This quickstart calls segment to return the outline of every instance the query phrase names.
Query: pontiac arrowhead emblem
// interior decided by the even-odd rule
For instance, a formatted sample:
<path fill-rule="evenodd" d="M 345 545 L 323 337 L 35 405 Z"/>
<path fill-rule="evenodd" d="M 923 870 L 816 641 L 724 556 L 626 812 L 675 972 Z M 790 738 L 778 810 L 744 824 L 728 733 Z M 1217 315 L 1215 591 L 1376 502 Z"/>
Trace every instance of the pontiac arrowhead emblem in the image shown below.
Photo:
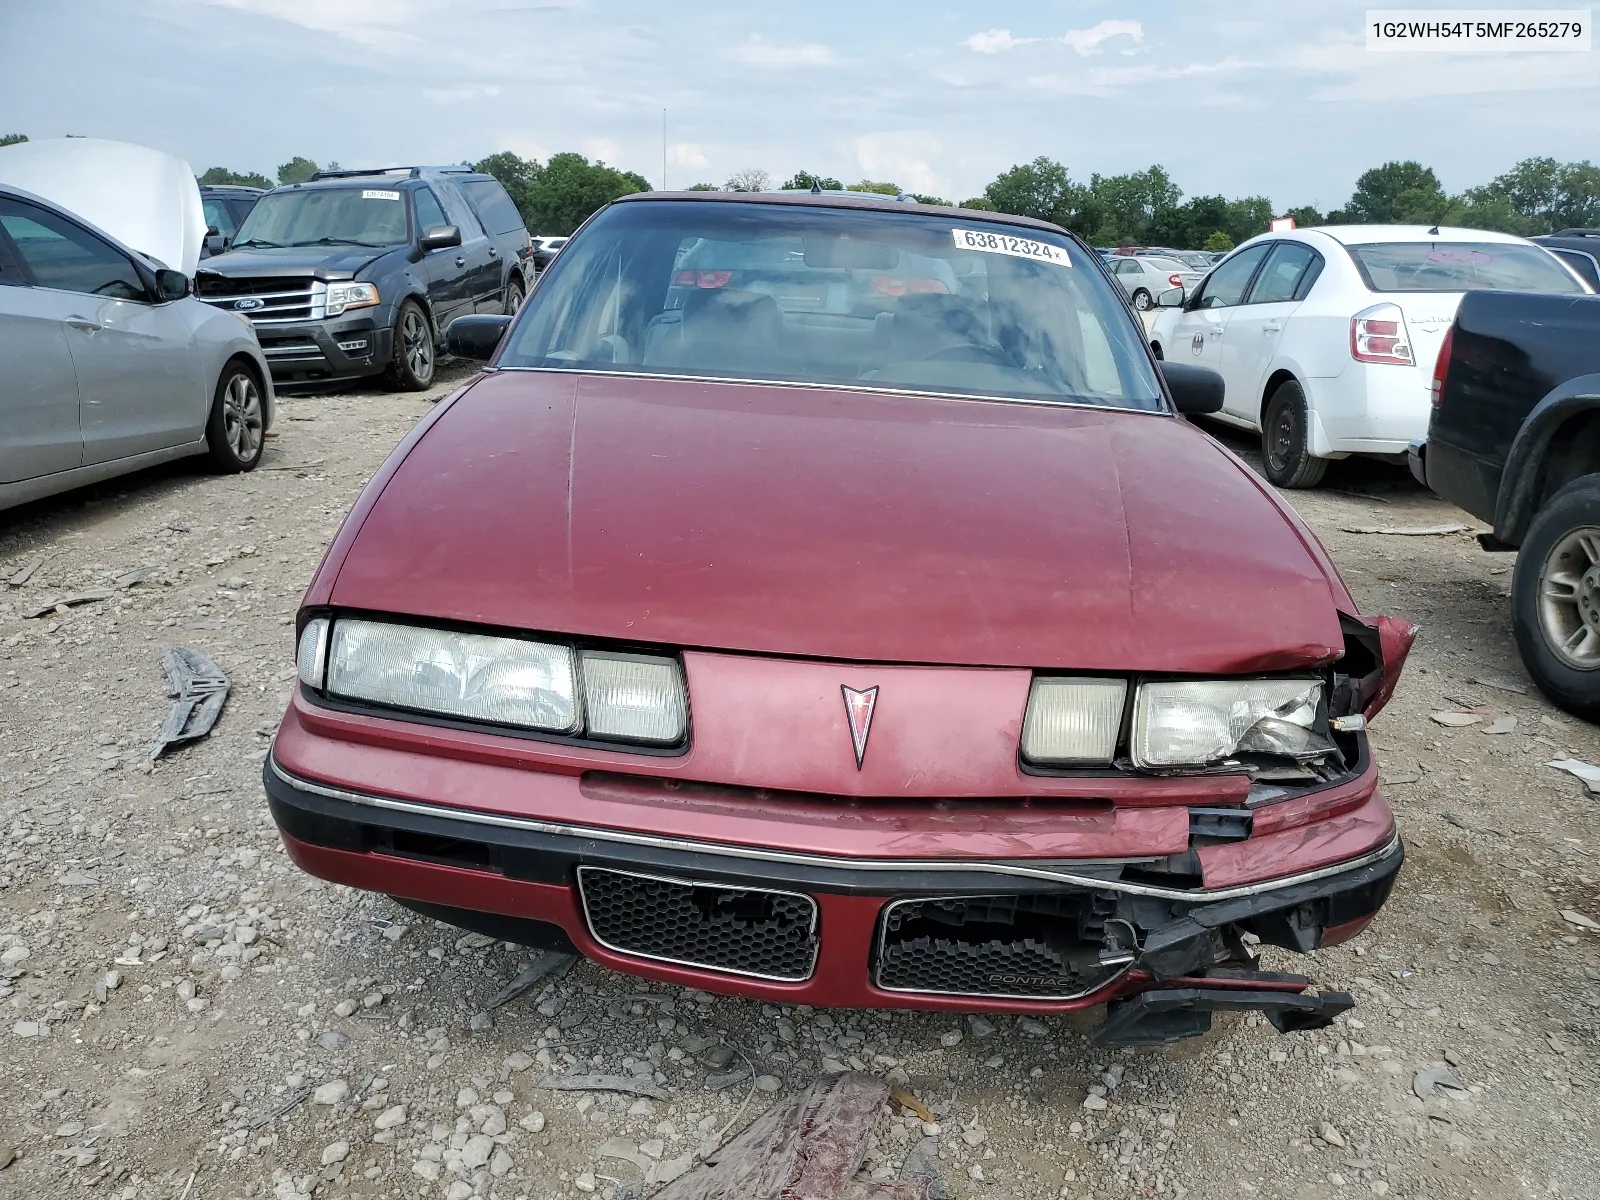
<path fill-rule="evenodd" d="M 858 771 L 862 769 L 863 762 L 878 691 L 878 686 L 859 691 L 846 686 L 841 687 Z"/>

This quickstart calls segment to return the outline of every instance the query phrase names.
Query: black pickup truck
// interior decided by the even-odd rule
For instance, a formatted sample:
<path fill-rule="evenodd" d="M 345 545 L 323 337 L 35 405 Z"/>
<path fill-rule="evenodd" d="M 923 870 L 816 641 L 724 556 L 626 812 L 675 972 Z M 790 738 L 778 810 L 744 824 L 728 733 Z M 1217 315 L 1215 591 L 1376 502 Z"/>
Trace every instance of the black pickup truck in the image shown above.
<path fill-rule="evenodd" d="M 1521 656 L 1536 684 L 1562 708 L 1590 720 L 1600 720 L 1600 295 L 1569 296 L 1485 291 L 1466 293 L 1438 357 L 1433 386 L 1434 404 L 1427 440 L 1412 447 L 1412 470 L 1433 491 L 1494 526 L 1482 539 L 1487 549 L 1519 550 L 1512 587 L 1513 627 Z"/>

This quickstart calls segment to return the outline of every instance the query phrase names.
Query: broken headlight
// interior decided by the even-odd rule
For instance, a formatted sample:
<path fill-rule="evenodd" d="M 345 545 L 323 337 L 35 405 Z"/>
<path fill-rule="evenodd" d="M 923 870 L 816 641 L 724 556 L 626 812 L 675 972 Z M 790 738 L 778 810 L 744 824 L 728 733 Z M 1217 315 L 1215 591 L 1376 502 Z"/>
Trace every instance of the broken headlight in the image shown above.
<path fill-rule="evenodd" d="M 1312 679 L 1262 679 L 1258 680 L 1199 682 L 1149 682 L 1140 687 L 1134 706 L 1132 758 L 1138 767 L 1160 769 L 1204 766 L 1242 755 L 1260 755 L 1302 763 L 1320 760 L 1337 751 L 1321 722 L 1323 683 Z"/>

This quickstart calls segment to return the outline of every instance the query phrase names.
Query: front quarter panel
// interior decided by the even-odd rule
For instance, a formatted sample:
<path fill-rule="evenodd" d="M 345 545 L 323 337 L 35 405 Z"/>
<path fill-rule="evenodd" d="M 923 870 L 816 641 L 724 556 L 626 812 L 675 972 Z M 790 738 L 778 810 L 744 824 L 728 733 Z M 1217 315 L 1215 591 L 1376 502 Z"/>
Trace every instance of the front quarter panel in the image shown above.
<path fill-rule="evenodd" d="M 186 318 L 190 320 L 196 349 L 202 365 L 203 383 L 196 401 L 196 436 L 202 436 L 218 380 L 225 365 L 235 357 L 247 357 L 255 366 L 263 386 L 264 417 L 267 429 L 271 428 L 275 414 L 275 398 L 270 371 L 252 326 L 238 318 L 195 299 L 191 298 L 177 303 L 184 306 Z"/>

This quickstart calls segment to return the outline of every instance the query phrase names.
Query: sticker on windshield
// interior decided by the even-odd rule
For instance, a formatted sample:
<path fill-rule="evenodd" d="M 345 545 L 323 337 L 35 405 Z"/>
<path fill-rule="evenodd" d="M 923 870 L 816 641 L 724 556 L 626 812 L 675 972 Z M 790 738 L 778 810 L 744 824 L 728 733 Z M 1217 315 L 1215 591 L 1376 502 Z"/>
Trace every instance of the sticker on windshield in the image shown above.
<path fill-rule="evenodd" d="M 1062 266 L 1071 267 L 1071 262 L 1067 250 L 1052 244 L 989 231 L 957 228 L 952 231 L 955 244 L 958 248 L 1050 262 Z"/>
<path fill-rule="evenodd" d="M 392 190 L 363 190 L 362 195 L 362 199 L 375 199 L 382 200 L 399 201 L 401 197 L 399 192 Z"/>

